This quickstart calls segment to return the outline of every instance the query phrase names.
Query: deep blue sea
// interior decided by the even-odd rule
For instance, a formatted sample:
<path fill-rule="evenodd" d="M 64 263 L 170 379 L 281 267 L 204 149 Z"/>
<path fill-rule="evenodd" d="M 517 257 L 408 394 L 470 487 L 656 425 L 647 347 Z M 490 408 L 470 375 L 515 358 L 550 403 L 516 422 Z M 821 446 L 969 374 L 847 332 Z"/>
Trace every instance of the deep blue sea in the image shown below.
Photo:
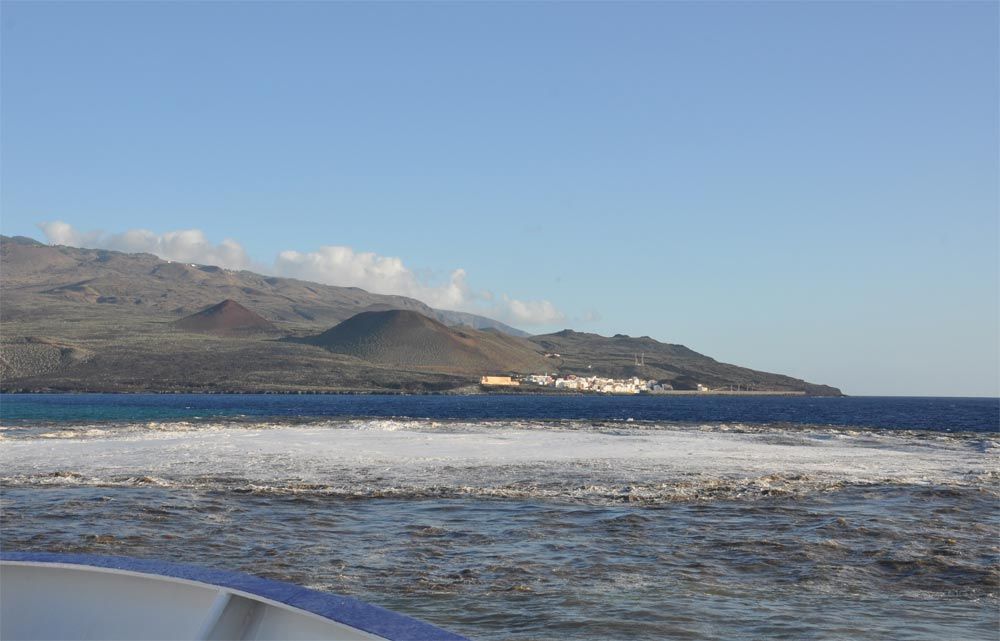
<path fill-rule="evenodd" d="M 0 420 L 56 422 L 198 420 L 216 418 L 246 418 L 287 419 L 371 417 L 482 420 L 513 419 L 564 420 L 626 420 L 689 423 L 733 422 L 755 424 L 798 424 L 948 431 L 997 432 L 1000 428 L 1000 398 L 859 397 L 653 396 L 482 395 L 478 396 L 412 395 L 238 395 L 74 394 L 0 395 Z"/>
<path fill-rule="evenodd" d="M 580 639 L 585 641 L 687 639 L 998 640 L 1000 619 L 1000 399 L 618 396 L 87 395 L 0 395 L 0 547 L 7 550 L 79 552 L 152 558 L 251 573 L 361 598 L 480 640 Z"/>

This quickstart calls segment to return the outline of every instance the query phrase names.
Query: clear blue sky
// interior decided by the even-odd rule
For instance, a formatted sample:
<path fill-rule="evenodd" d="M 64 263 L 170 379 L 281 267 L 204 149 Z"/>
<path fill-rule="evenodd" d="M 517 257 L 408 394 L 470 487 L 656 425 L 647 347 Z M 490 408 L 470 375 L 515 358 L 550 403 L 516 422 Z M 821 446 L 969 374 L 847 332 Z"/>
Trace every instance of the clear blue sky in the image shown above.
<path fill-rule="evenodd" d="M 645 335 L 686 345 L 721 360 L 833 384 L 853 394 L 996 395 L 1000 386 L 998 333 L 1000 168 L 998 4 L 994 2 L 562 3 L 39 3 L 2 3 L 2 232 L 44 238 L 37 224 L 60 219 L 81 232 L 199 229 L 214 243 L 232 237 L 263 265 L 285 250 L 312 252 L 331 244 L 398 258 L 424 283 L 439 284 L 461 267 L 471 287 L 524 300 L 548 300 L 566 319 L 527 328 L 537 332 L 569 326 L 586 331 Z"/>

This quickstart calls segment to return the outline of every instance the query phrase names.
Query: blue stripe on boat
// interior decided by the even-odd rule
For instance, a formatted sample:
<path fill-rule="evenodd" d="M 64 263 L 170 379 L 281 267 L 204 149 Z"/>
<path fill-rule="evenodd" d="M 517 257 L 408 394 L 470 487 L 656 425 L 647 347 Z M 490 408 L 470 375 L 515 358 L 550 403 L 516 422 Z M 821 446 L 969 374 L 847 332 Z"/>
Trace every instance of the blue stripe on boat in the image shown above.
<path fill-rule="evenodd" d="M 56 563 L 107 568 L 195 581 L 244 592 L 307 611 L 337 622 L 395 641 L 469 641 L 464 637 L 454 634 L 413 618 L 352 598 L 312 590 L 294 584 L 233 572 L 146 559 L 107 556 L 37 552 L 0 552 L 0 560 L 43 563 Z"/>

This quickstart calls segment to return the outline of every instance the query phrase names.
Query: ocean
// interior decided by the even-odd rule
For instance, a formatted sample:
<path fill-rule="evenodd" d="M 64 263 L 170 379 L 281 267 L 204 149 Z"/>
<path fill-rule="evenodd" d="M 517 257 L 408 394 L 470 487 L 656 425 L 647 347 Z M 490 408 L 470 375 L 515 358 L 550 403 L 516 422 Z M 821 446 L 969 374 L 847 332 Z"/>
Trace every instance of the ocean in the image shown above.
<path fill-rule="evenodd" d="M 0 395 L 0 544 L 4 550 L 77 552 L 143 557 L 246 572 L 356 597 L 419 618 L 475 639 L 883 639 L 888 640 L 997 639 L 1000 615 L 1000 399 L 743 397 L 164 395 Z"/>

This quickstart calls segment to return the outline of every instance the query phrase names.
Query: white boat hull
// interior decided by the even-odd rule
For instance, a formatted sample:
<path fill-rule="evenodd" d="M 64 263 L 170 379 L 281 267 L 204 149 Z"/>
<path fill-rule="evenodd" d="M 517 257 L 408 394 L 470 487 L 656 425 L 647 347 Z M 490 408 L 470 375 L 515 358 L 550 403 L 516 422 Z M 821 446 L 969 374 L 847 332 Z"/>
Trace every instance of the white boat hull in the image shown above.
<path fill-rule="evenodd" d="M 239 574 L 143 560 L 83 555 L 27 554 L 5 554 L 0 559 L 0 639 L 14 640 L 86 639 L 90 640 L 225 639 L 284 640 L 332 639 L 347 641 L 393 640 L 456 641 L 463 638 L 416 620 L 356 600 L 309 590 L 295 585 Z"/>

